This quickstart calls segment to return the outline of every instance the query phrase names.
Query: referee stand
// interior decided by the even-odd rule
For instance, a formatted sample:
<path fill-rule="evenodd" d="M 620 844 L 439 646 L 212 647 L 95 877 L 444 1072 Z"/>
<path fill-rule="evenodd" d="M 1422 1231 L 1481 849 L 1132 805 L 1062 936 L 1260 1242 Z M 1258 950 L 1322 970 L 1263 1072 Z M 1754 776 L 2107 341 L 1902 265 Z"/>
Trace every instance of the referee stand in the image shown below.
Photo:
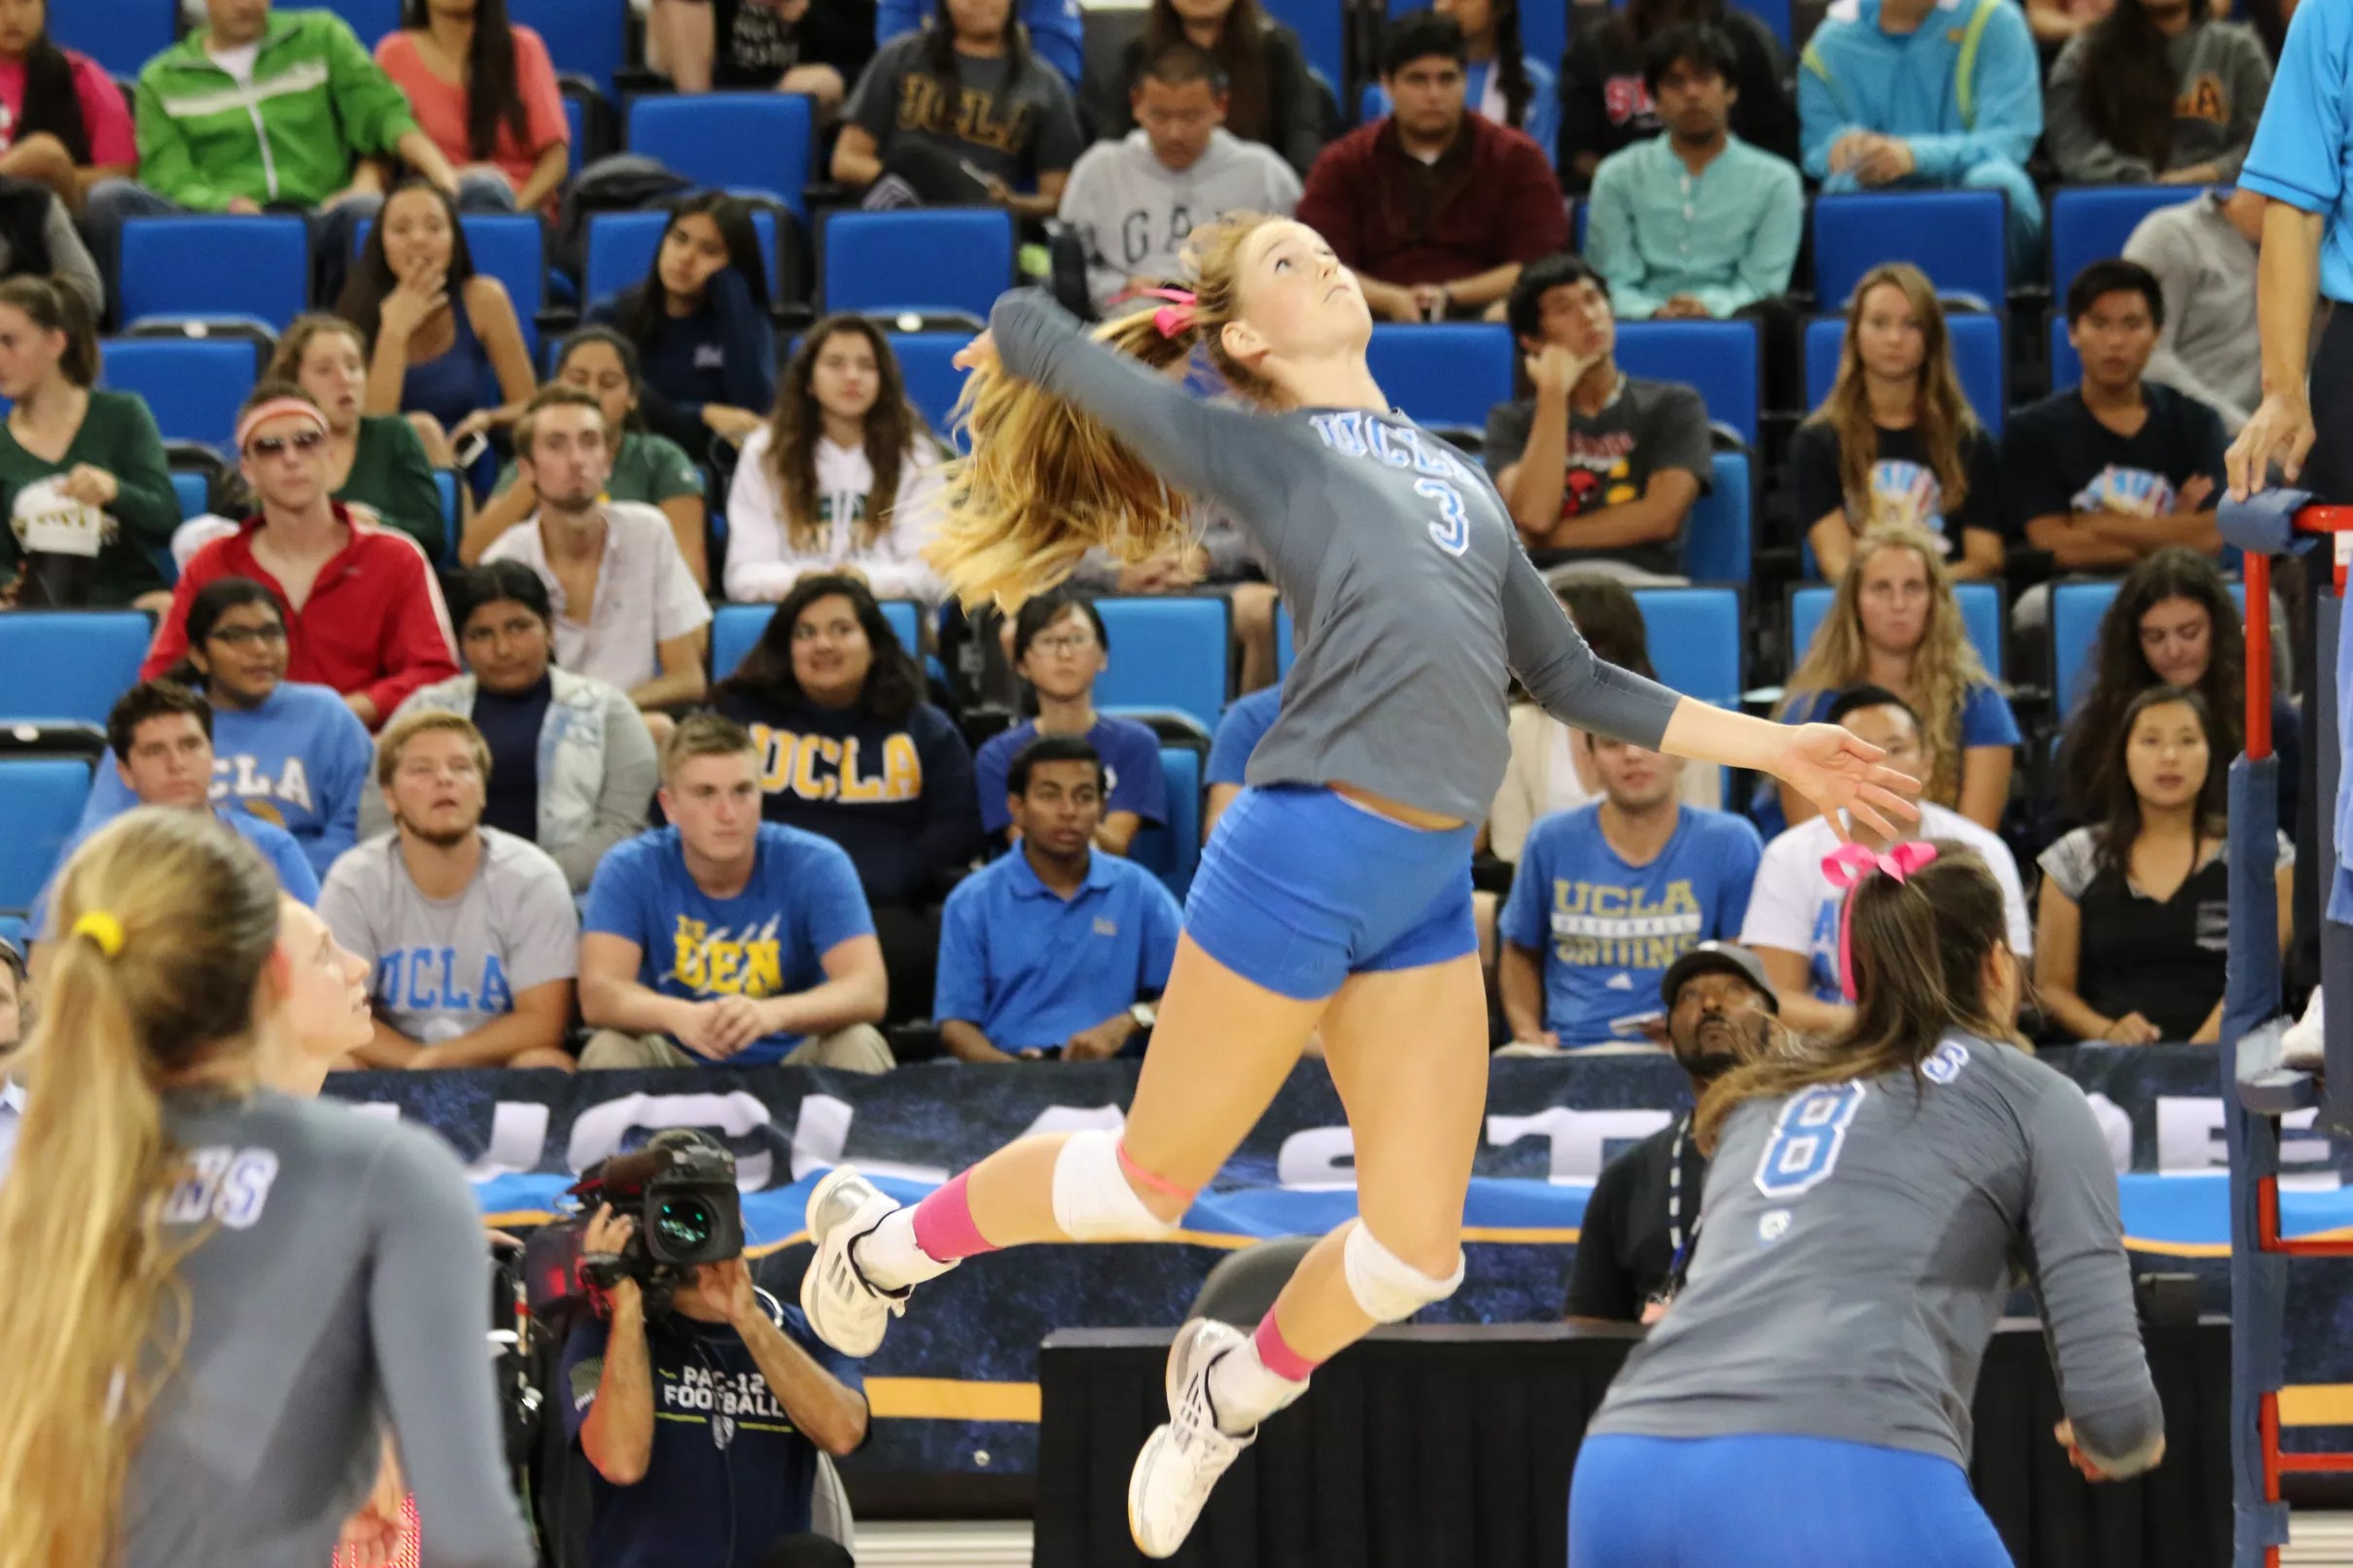
<path fill-rule="evenodd" d="M 2224 540 L 2244 551 L 2246 663 L 2245 750 L 2230 770 L 2228 825 L 2230 942 L 2222 1038 L 2230 1042 L 2222 1088 L 2230 1169 L 2232 1355 L 2231 1444 L 2234 1506 L 2232 1568 L 2277 1568 L 2289 1534 L 2289 1510 L 2281 1498 L 2281 1477 L 2300 1473 L 2353 1473 L 2353 1452 L 2281 1452 L 2278 1393 L 2285 1380 L 2285 1323 L 2291 1260 L 2300 1257 L 2353 1257 L 2353 1239 L 2296 1239 L 2280 1233 L 2281 1117 L 2317 1106 L 2324 1129 L 2353 1133 L 2353 925 L 2323 920 L 2324 1071 L 2316 1075 L 2282 1060 L 2281 969 L 2275 889 L 2278 761 L 2272 750 L 2272 556 L 2325 542 L 2312 575 L 2316 683 L 2306 702 L 2306 742 L 2317 761 L 2323 909 L 2336 881 L 2336 803 L 2342 748 L 2337 664 L 2345 571 L 2336 535 L 2353 535 L 2353 507 L 2315 505 L 2300 491 L 2270 491 L 2219 508 Z"/>

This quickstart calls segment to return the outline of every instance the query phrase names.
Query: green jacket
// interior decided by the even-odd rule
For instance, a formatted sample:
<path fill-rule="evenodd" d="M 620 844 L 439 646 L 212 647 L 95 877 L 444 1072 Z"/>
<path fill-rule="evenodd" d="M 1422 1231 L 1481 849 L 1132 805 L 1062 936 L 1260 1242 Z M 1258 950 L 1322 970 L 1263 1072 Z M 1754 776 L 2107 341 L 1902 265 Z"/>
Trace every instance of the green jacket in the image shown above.
<path fill-rule="evenodd" d="M 242 85 L 205 52 L 210 28 L 200 28 L 147 63 L 137 80 L 135 116 L 142 186 L 195 211 L 222 211 L 238 195 L 259 203 L 312 207 L 349 185 L 357 158 L 392 153 L 403 136 L 419 129 L 406 99 L 341 18 L 327 11 L 273 12 L 261 44 L 251 87 Z"/>

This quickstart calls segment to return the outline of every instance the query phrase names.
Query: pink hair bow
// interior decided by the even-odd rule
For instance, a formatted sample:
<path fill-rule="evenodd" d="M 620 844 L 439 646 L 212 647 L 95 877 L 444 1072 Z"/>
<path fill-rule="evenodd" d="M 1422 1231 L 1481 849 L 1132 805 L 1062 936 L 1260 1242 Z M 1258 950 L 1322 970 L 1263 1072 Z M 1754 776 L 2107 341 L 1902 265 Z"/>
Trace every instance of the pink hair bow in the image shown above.
<path fill-rule="evenodd" d="M 1134 296 L 1159 298 L 1170 302 L 1153 311 L 1153 324 L 1164 337 L 1172 338 L 1191 326 L 1197 300 L 1195 294 L 1183 290 L 1155 288 L 1137 291 Z"/>
<path fill-rule="evenodd" d="M 1850 1003 L 1856 999 L 1850 943 L 1853 889 L 1875 873 L 1883 874 L 1900 884 L 1908 882 L 1911 875 L 1939 857 L 1936 845 L 1923 841 L 1911 841 L 1894 846 L 1886 852 L 1876 852 L 1860 844 L 1846 843 L 1822 859 L 1821 870 L 1826 879 L 1848 895 L 1843 901 L 1839 940 L 1840 981 L 1844 997 Z"/>

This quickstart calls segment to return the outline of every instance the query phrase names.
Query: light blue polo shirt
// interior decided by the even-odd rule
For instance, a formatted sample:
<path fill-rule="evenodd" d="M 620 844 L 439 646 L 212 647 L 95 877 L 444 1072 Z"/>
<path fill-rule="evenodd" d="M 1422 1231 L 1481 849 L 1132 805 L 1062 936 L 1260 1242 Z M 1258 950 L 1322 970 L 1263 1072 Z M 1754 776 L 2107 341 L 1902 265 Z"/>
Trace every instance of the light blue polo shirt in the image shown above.
<path fill-rule="evenodd" d="M 1154 874 L 1121 857 L 1092 852 L 1085 883 L 1067 902 L 1042 883 L 1023 851 L 1018 848 L 958 885 L 944 906 L 936 977 L 934 1018 L 971 1023 L 1003 1052 L 1061 1045 L 1073 1034 L 1108 1020 L 1167 985 L 1181 924 L 1181 908 Z"/>
<path fill-rule="evenodd" d="M 2348 87 L 2353 85 L 2353 9 L 2335 3 L 2300 5 L 2291 22 L 2254 141 L 2239 177 L 2240 186 L 2326 219 L 2320 264 L 2322 293 L 2335 301 L 2353 301 L 2353 126 L 2348 126 Z"/>

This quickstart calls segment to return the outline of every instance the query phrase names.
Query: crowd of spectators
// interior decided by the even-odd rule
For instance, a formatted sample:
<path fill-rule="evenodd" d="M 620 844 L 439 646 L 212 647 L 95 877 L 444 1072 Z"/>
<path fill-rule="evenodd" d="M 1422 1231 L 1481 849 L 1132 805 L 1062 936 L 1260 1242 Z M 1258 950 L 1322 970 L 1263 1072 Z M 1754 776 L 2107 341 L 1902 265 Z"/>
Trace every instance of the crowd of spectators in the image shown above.
<path fill-rule="evenodd" d="M 1195 551 L 1140 564 L 1089 559 L 1068 590 L 997 624 L 957 612 L 921 554 L 952 454 L 876 321 L 828 315 L 780 341 L 755 202 L 716 190 L 675 198 L 643 281 L 582 303 L 580 328 L 537 365 L 514 298 L 472 258 L 463 214 L 556 212 L 574 163 L 550 44 L 493 0 L 409 0 L 400 30 L 370 42 L 331 12 L 192 0 L 187 36 L 122 87 L 51 35 L 36 0 L 0 17 L 0 397 L 1 568 L 10 604 L 146 607 L 159 621 L 143 678 L 180 681 L 217 738 L 216 807 L 286 829 L 319 877 L 371 846 L 370 917 L 464 869 L 408 819 L 400 760 L 447 752 L 433 805 L 470 818 L 467 877 L 494 863 L 591 907 L 603 863 L 653 831 L 673 848 L 636 860 L 641 891 L 717 864 L 667 808 L 679 720 L 707 708 L 744 728 L 760 820 L 839 850 L 857 888 L 766 959 L 713 956 L 691 1003 L 827 979 L 853 924 L 880 956 L 884 995 L 765 1039 L 936 1020 L 956 1057 L 1099 1053 L 1112 1007 L 1064 1037 L 1005 1000 L 1044 983 L 971 928 L 1137 892 L 1114 872 L 1172 815 L 1160 733 L 1095 702 L 1114 650 L 1092 593 L 1223 596 L 1240 678 L 1202 772 L 1209 832 L 1279 706 L 1278 602 L 1231 520 L 1206 515 Z M 1808 641 L 1785 645 L 1780 715 L 1859 724 L 1916 761 L 1936 824 L 2039 872 L 2051 1038 L 2198 1033 L 2206 1009 L 2144 998 L 2076 939 L 2086 898 L 2156 932 L 2190 898 L 2182 940 L 2218 955 L 2211 802 L 2185 816 L 2158 784 L 2202 802 L 2239 736 L 2238 609 L 2218 567 L 2220 450 L 2258 397 L 2252 291 L 2262 199 L 2230 189 L 2265 98 L 2272 46 L 2218 10 L 2126 0 L 2096 7 L 1875 0 L 1834 10 L 1793 56 L 1757 17 L 1709 0 L 1574 9 L 1563 58 L 1530 56 L 1520 0 L 1445 0 L 1392 19 L 1349 106 L 1261 0 L 1156 0 L 1091 76 L 1073 7 L 994 0 L 813 7 L 798 0 L 650 0 L 645 61 L 677 93 L 770 87 L 811 99 L 826 174 L 868 206 L 980 203 L 1061 224 L 1084 261 L 1078 306 L 1107 312 L 1181 275 L 1187 233 L 1223 210 L 1293 211 L 1328 238 L 1386 323 L 1489 318 L 1512 334 L 1516 387 L 1472 444 L 1576 623 L 1607 657 L 1648 669 L 1638 588 L 1683 581 L 1684 542 L 1726 436 L 1693 385 L 1620 366 L 1621 321 L 1753 318 L 1770 397 L 1791 374 L 1809 192 L 1956 186 L 2003 192 L 2014 269 L 2037 268 L 2050 185 L 2128 180 L 2184 187 L 2054 301 L 2081 377 L 2015 409 L 1975 409 L 1956 367 L 1953 320 L 2006 301 L 1954 298 L 1902 261 L 1868 269 L 1844 300 L 1843 344 L 1820 403 L 1752 449 L 1766 516 L 1832 593 Z M 1838 1016 L 1802 849 L 1828 830 L 1784 792 L 1577 734 L 1527 708 L 1481 853 L 1497 1042 L 1567 1048 L 1639 1038 L 1656 976 L 1695 943 L 1746 934 L 1800 1027 Z M 100 337 L 125 221 L 160 212 L 307 214 L 319 310 L 276 334 L 210 514 L 182 519 L 165 444 L 140 398 L 100 387 Z M 2124 576 L 2084 693 L 2059 693 L 2038 730 L 1961 611 L 1961 588 L 2004 585 L 2019 648 L 2044 635 L 2050 574 Z M 612 1059 L 752 1040 L 643 1004 L 608 954 L 562 1000 Z M 2151 775 L 2135 734 L 2161 719 L 2207 735 L 2213 759 Z M 777 607 L 741 659 L 713 665 L 713 602 Z M 85 828 L 141 797 L 114 753 L 99 763 Z M 437 1047 L 454 1025 L 389 999 L 382 1034 Z M 1114 924 L 1143 943 L 1135 1006 L 1161 973 L 1148 900 Z M 425 1061 L 537 1059 L 579 1030 L 506 1052 L 429 1052 Z M 376 939 L 387 993 L 423 994 Z M 2300 716 L 2283 695 L 2272 727 L 2292 757 Z M 921 611 L 911 645 L 883 611 L 896 599 Z M 452 996 L 522 988 L 445 973 Z"/>

